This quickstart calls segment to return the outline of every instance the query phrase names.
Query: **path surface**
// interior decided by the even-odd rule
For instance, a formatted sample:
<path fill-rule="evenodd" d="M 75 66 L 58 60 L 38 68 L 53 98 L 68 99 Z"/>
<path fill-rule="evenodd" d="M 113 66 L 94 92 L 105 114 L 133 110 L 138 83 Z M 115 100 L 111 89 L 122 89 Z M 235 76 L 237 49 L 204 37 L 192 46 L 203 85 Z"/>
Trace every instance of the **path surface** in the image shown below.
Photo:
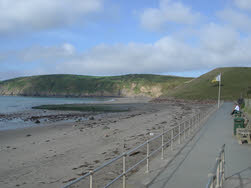
<path fill-rule="evenodd" d="M 239 145 L 236 139 L 232 135 L 233 123 L 233 119 L 230 115 L 233 104 L 231 103 L 224 103 L 222 107 L 214 114 L 209 118 L 205 125 L 192 141 L 187 146 L 181 153 L 155 180 L 149 187 L 152 188 L 202 188 L 206 186 L 208 179 L 207 175 L 214 166 L 219 150 L 224 143 L 226 144 L 226 177 L 227 179 L 224 188 L 240 187 L 241 188 L 251 187 L 251 146 L 246 144 L 242 145 Z"/>

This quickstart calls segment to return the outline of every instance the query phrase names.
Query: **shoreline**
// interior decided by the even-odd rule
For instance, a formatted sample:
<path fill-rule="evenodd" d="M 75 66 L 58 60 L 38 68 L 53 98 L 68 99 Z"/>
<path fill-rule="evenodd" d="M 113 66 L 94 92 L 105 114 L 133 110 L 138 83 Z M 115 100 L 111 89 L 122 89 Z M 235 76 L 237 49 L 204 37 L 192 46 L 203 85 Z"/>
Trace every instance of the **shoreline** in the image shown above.
<path fill-rule="evenodd" d="M 0 131 L 1 131 L 26 128 L 33 127 L 46 126 L 50 126 L 50 124 L 59 123 L 67 123 L 67 122 L 71 123 L 85 121 L 89 118 L 98 115 L 103 114 L 109 112 L 100 112 L 86 111 L 86 112 L 66 110 L 67 111 L 57 110 L 37 109 L 33 109 L 33 107 L 29 107 L 31 109 L 21 110 L 14 112 L 0 113 Z M 98 104 L 107 105 L 113 105 L 126 104 L 130 102 L 133 103 L 142 103 L 147 102 L 151 99 L 147 98 L 113 98 L 109 100 L 100 101 L 96 101 L 89 103 L 85 102 L 79 103 L 71 103 L 74 105 L 100 105 Z M 65 105 L 69 105 L 69 103 L 65 103 Z"/>
<path fill-rule="evenodd" d="M 32 97 L 14 96 L 0 96 L 1 107 L 0 110 L 0 114 L 5 114 L 14 113 L 27 110 L 32 110 L 30 109 L 34 106 L 49 104 L 72 104 L 79 103 L 83 104 L 88 103 L 97 103 L 95 102 L 101 103 L 107 101 L 109 102 L 113 100 L 113 98 L 101 98 L 103 97 L 95 98 L 63 98 L 43 97 Z"/>

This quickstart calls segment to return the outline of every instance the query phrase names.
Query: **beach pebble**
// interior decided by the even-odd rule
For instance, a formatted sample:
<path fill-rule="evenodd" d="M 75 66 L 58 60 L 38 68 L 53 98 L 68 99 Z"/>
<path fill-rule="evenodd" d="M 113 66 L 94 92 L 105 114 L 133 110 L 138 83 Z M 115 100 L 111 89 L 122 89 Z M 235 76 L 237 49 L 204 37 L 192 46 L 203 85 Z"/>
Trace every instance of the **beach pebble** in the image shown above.
<path fill-rule="evenodd" d="M 90 120 L 94 120 L 96 119 L 92 116 L 88 119 Z"/>
<path fill-rule="evenodd" d="M 106 174 L 113 175 L 115 174 L 113 172 L 109 172 Z"/>
<path fill-rule="evenodd" d="M 31 135 L 32 134 L 27 134 L 26 137 L 30 137 Z"/>
<path fill-rule="evenodd" d="M 94 160 L 94 163 L 100 163 L 100 161 L 98 160 Z"/>
<path fill-rule="evenodd" d="M 110 127 L 106 126 L 104 126 L 103 129 L 110 129 Z"/>

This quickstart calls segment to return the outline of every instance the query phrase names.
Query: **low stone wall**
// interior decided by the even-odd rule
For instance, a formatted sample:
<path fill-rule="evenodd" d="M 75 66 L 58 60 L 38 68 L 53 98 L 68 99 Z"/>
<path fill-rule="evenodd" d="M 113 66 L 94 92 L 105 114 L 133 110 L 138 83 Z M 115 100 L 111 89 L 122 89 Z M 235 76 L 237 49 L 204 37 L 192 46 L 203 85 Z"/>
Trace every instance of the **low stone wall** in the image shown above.
<path fill-rule="evenodd" d="M 251 99 L 245 99 L 245 109 L 244 109 L 246 113 L 249 117 L 250 119 L 251 115 Z"/>
<path fill-rule="evenodd" d="M 245 105 L 244 112 L 245 116 L 249 121 L 249 125 L 251 125 L 251 99 L 245 99 Z"/>

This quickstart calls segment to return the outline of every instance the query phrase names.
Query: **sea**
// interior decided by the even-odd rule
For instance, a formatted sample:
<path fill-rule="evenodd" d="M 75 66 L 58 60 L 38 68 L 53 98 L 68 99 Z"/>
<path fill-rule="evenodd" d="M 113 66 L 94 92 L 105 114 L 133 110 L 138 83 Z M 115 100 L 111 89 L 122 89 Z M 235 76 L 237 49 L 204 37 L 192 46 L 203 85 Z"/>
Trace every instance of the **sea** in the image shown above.
<path fill-rule="evenodd" d="M 8 114 L 19 113 L 23 111 L 31 110 L 34 106 L 44 105 L 51 104 L 76 104 L 87 103 L 98 103 L 106 101 L 111 101 L 114 99 L 108 98 L 101 98 L 103 97 L 97 98 L 72 98 L 50 97 L 33 97 L 11 96 L 0 96 L 0 131 L 5 130 L 13 129 L 22 128 L 33 126 L 35 126 L 35 124 L 30 122 L 24 122 L 17 118 L 9 120 L 3 119 L 1 119 L 1 114 Z"/>

